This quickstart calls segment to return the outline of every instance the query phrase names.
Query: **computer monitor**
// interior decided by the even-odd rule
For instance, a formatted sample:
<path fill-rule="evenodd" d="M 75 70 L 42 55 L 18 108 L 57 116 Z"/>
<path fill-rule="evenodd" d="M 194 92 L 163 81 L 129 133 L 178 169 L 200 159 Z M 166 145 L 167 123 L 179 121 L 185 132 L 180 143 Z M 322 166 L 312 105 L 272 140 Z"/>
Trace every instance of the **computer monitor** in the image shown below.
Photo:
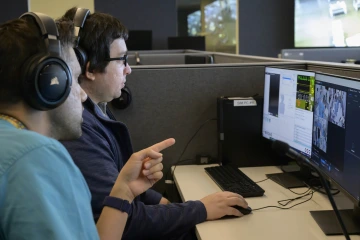
<path fill-rule="evenodd" d="M 129 30 L 129 36 L 126 42 L 128 50 L 134 50 L 132 51 L 141 50 L 152 50 L 152 31 L 150 30 Z"/>
<path fill-rule="evenodd" d="M 201 36 L 190 36 L 186 37 L 168 37 L 168 49 L 189 49 L 196 50 L 205 51 L 205 37 Z"/>
<path fill-rule="evenodd" d="M 312 142 L 313 108 L 315 73 L 310 71 L 285 69 L 279 68 L 265 67 L 264 97 L 263 120 L 262 136 L 271 140 L 279 140 L 288 143 L 294 149 L 307 157 L 311 157 Z M 301 187 L 305 186 L 303 178 L 310 177 L 310 173 L 304 166 L 301 173 L 298 171 L 291 174 L 269 174 L 268 177 L 286 188 Z"/>
<path fill-rule="evenodd" d="M 311 160 L 325 176 L 355 203 L 355 208 L 348 210 L 341 210 L 341 215 L 344 221 L 348 231 L 352 234 L 360 234 L 360 134 L 360 84 L 359 80 L 332 75 L 322 74 L 316 74 L 313 130 L 312 151 L 312 156 Z M 335 218 L 333 223 L 330 223 L 331 216 L 335 216 L 332 211 L 316 211 L 311 213 L 320 226 L 326 234 L 343 234 Z"/>

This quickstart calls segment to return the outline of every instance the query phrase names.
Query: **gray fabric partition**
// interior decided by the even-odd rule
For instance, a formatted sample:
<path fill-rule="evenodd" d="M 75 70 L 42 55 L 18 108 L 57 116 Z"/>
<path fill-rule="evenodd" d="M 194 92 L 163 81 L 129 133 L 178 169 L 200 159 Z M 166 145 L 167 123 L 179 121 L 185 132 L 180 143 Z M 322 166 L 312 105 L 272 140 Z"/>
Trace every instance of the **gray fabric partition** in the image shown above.
<path fill-rule="evenodd" d="M 203 67 L 166 66 L 157 67 L 134 67 L 132 74 L 127 77 L 127 86 L 131 89 L 133 101 L 129 108 L 122 110 L 112 109 L 117 119 L 127 124 L 131 134 L 134 150 L 140 150 L 169 137 L 175 137 L 176 145 L 164 151 L 164 169 L 166 170 L 178 160 L 187 143 L 195 132 L 206 120 L 216 118 L 216 98 L 220 96 L 251 96 L 257 93 L 262 95 L 264 78 L 264 64 L 248 65 L 225 66 L 217 65 L 203 65 Z M 217 157 L 217 148 L 216 121 L 209 121 L 198 133 L 189 145 L 186 151 L 180 160 L 193 159 L 199 153 Z M 166 188 L 163 179 L 155 188 L 161 192 Z M 286 65 L 290 68 L 297 68 L 304 69 L 305 65 L 300 63 L 295 65 Z M 269 65 L 280 65 L 277 63 L 269 63 Z M 193 160 L 186 163 L 194 163 Z"/>
<path fill-rule="evenodd" d="M 141 64 L 142 65 L 170 65 L 185 64 L 185 56 L 202 56 L 207 57 L 205 56 L 210 56 L 210 54 L 202 53 L 186 53 L 179 54 L 181 53 L 173 54 L 143 54 L 139 52 L 139 56 Z M 136 65 L 136 60 L 135 55 L 129 54 L 128 59 L 128 61 L 131 66 Z"/>
<path fill-rule="evenodd" d="M 129 55 L 134 54 L 136 53 L 134 52 L 138 52 L 140 54 L 171 54 L 175 53 L 176 54 L 181 53 L 185 53 L 185 50 L 140 50 L 138 51 L 128 51 L 128 53 Z"/>
<path fill-rule="evenodd" d="M 314 48 L 304 49 L 300 48 L 296 49 L 284 49 L 280 52 L 283 59 L 294 59 L 299 60 L 318 61 L 322 61 L 335 62 L 339 63 L 344 60 L 351 59 L 360 60 L 360 47 L 345 47 L 341 48 Z"/>
<path fill-rule="evenodd" d="M 334 63 L 316 62 L 308 62 L 307 65 L 307 69 L 313 71 L 321 72 L 326 73 L 349 77 L 356 78 L 360 79 L 360 65 L 350 64 L 338 64 Z"/>

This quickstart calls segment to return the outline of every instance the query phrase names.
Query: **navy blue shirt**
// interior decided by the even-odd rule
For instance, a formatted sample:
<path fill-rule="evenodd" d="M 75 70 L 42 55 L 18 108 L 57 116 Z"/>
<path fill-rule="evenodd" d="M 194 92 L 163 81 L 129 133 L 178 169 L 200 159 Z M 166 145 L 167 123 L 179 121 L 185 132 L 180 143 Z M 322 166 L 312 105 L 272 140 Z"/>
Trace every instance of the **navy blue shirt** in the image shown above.
<path fill-rule="evenodd" d="M 102 203 L 105 197 L 109 195 L 120 171 L 133 152 L 129 133 L 127 128 L 123 123 L 116 121 L 111 112 L 107 108 L 107 117 L 103 114 L 98 106 L 97 106 L 88 98 L 84 105 L 83 121 L 82 128 L 83 134 L 79 140 L 62 142 L 83 174 L 89 187 L 92 197 L 91 203 L 94 217 L 96 222 L 99 217 L 102 210 Z M 190 201 L 185 203 L 159 204 L 162 195 L 150 189 L 135 199 L 132 204 L 132 212 L 128 219 L 122 239 L 175 239 L 185 234 L 189 231 L 197 224 L 206 220 L 207 215 L 205 207 L 201 201 Z"/>

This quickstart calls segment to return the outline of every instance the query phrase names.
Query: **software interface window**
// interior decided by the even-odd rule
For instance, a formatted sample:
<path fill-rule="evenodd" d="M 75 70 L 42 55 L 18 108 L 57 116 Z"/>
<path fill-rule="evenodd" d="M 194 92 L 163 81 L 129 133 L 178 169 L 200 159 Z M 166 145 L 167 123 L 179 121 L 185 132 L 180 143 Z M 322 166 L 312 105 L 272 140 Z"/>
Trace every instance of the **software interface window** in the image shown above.
<path fill-rule="evenodd" d="M 287 142 L 290 146 L 308 156 L 311 156 L 312 133 L 313 115 L 314 90 L 315 78 L 315 73 L 311 72 L 293 70 L 270 68 L 266 68 L 265 72 L 264 103 L 263 136 L 269 139 L 275 139 Z"/>
<path fill-rule="evenodd" d="M 313 152 L 312 159 L 319 167 L 344 188 L 353 196 L 359 200 L 360 192 L 360 184 L 358 180 L 358 169 L 360 169 L 360 140 L 358 136 L 358 125 L 360 121 L 360 82 L 342 79 L 332 76 L 316 74 L 315 91 L 314 121 L 313 136 Z"/>

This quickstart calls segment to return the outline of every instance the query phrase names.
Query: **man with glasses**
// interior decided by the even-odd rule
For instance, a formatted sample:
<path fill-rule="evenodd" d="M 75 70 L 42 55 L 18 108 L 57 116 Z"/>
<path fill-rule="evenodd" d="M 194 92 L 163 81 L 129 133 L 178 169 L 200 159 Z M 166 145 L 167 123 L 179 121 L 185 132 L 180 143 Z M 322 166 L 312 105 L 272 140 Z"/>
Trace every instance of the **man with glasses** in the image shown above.
<path fill-rule="evenodd" d="M 127 48 L 125 42 L 128 36 L 127 29 L 115 18 L 107 14 L 97 12 L 86 16 L 85 24 L 80 28 L 78 46 L 87 57 L 82 67 L 83 72 L 79 78 L 80 84 L 89 97 L 84 104 L 85 108 L 83 115 L 84 120 L 82 126 L 83 135 L 79 140 L 63 142 L 64 146 L 68 149 L 73 159 L 82 172 L 92 193 L 92 209 L 96 222 L 101 212 L 103 199 L 109 194 L 118 174 L 133 151 L 129 133 L 127 128 L 123 123 L 116 121 L 113 115 L 106 106 L 106 103 L 120 97 L 122 89 L 125 85 L 127 75 L 131 73 L 131 69 L 127 62 Z M 197 224 L 207 220 L 213 220 L 228 215 L 242 216 L 242 214 L 231 206 L 237 205 L 247 207 L 245 200 L 239 195 L 228 192 L 222 192 L 210 195 L 198 201 L 191 201 L 184 203 L 170 203 L 158 193 L 150 189 L 132 202 L 132 212 L 129 216 L 124 233 L 123 239 L 181 239 L 193 237 L 189 233 Z M 62 19 L 72 19 L 77 25 L 80 9 L 72 8 L 66 12 Z"/>

